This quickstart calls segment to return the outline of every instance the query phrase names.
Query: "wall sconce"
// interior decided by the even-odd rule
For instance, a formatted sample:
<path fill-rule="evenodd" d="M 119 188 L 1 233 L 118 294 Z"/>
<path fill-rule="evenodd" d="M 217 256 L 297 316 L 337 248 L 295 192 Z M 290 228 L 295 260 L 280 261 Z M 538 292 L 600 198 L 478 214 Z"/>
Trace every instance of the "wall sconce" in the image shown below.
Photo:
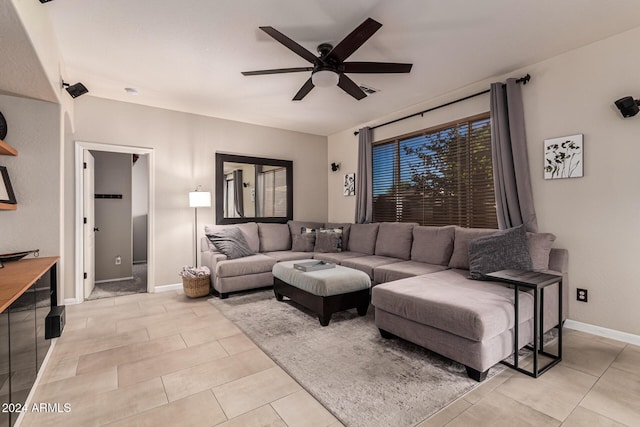
<path fill-rule="evenodd" d="M 615 101 L 615 105 L 620 111 L 624 118 L 631 117 L 635 116 L 640 110 L 639 106 L 640 100 L 634 100 L 632 96 L 628 96 L 619 99 Z"/>
<path fill-rule="evenodd" d="M 330 166 L 331 166 L 331 170 L 334 172 L 338 171 L 340 168 L 340 164 L 338 163 L 333 162 Z"/>
<path fill-rule="evenodd" d="M 250 183 L 248 182 L 243 182 L 243 184 L 242 184 L 244 188 L 248 188 L 250 185 Z"/>
<path fill-rule="evenodd" d="M 79 82 L 73 85 L 71 85 L 62 81 L 62 87 L 64 87 L 70 95 L 72 98 L 76 98 L 80 96 L 89 92 L 87 88 L 81 83 Z"/>

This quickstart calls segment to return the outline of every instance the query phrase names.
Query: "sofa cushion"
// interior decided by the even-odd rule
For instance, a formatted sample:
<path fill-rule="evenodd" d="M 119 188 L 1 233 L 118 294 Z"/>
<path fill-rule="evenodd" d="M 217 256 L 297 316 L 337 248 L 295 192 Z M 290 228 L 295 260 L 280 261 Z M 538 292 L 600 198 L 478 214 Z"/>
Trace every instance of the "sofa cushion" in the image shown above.
<path fill-rule="evenodd" d="M 449 264 L 453 250 L 454 244 L 455 226 L 446 226 L 442 227 L 430 226 L 417 226 L 413 228 L 413 240 L 411 252 L 411 260 L 420 262 L 445 266 Z"/>
<path fill-rule="evenodd" d="M 551 248 L 556 238 L 555 234 L 547 233 L 531 233 L 527 232 L 528 247 L 533 269 L 535 271 L 544 271 L 549 269 L 549 261 Z"/>
<path fill-rule="evenodd" d="M 316 235 L 314 231 L 314 233 L 301 233 L 291 234 L 292 244 L 292 251 L 313 252 L 315 244 L 316 239 Z"/>
<path fill-rule="evenodd" d="M 485 274 L 506 269 L 523 270 L 531 270 L 532 267 L 524 224 L 520 226 L 500 231 L 492 235 L 473 239 L 469 243 L 469 252 L 470 278 L 480 280 L 485 279 Z"/>
<path fill-rule="evenodd" d="M 348 251 L 363 253 L 370 255 L 374 255 L 376 242 L 379 225 L 377 222 L 372 224 L 352 224 L 350 228 L 349 242 Z"/>
<path fill-rule="evenodd" d="M 255 253 L 259 252 L 260 246 L 259 241 L 258 226 L 256 222 L 245 223 L 232 225 L 205 225 L 205 234 L 210 234 L 214 231 L 218 229 L 223 229 L 232 227 L 236 227 L 242 231 L 251 251 Z"/>
<path fill-rule="evenodd" d="M 316 230 L 316 237 L 315 241 L 314 252 L 325 253 L 334 253 L 341 252 L 340 248 L 341 244 L 341 234 L 333 231 L 320 230 Z"/>
<path fill-rule="evenodd" d="M 287 250 L 291 250 L 291 238 L 288 224 L 262 223 L 258 223 L 258 232 L 260 240 L 260 252 L 265 252 Z"/>
<path fill-rule="evenodd" d="M 246 257 L 230 260 L 219 261 L 216 265 L 216 277 L 231 277 L 270 272 L 273 266 L 277 262 L 274 258 L 261 254 L 257 254 Z"/>
<path fill-rule="evenodd" d="M 366 256 L 366 254 L 348 251 L 342 251 L 344 252 L 329 253 L 325 253 L 315 252 L 312 258 L 316 259 L 337 264 L 342 264 L 343 261 L 347 259 Z"/>
<path fill-rule="evenodd" d="M 374 279 L 374 269 L 381 266 L 398 262 L 403 261 L 397 258 L 387 257 L 375 255 L 367 255 L 367 256 L 344 259 L 341 263 L 342 266 L 353 268 L 367 273 L 372 280 Z"/>
<path fill-rule="evenodd" d="M 425 274 L 428 274 L 447 269 L 447 267 L 442 265 L 437 265 L 414 261 L 403 261 L 376 267 L 374 270 L 374 281 L 377 283 L 384 283 Z"/>
<path fill-rule="evenodd" d="M 483 282 L 468 280 L 466 271 L 449 269 L 442 271 L 377 285 L 372 290 L 372 304 L 377 308 L 421 324 L 437 328 L 474 341 L 482 341 L 500 334 L 514 327 L 514 290 L 502 284 L 488 281 Z M 533 318 L 533 296 L 526 292 L 519 292 L 519 321 L 522 323 Z"/>
<path fill-rule="evenodd" d="M 452 255 L 448 265 L 448 267 L 468 270 L 469 268 L 468 245 L 469 241 L 476 238 L 491 235 L 499 231 L 495 229 L 484 229 L 480 228 L 476 229 L 470 228 L 465 228 L 456 226 L 455 229 L 454 245 Z"/>
<path fill-rule="evenodd" d="M 291 251 L 275 251 L 271 252 L 267 252 L 263 253 L 263 254 L 269 257 L 273 258 L 278 262 L 289 261 L 294 260 L 309 259 L 311 255 L 309 252 Z"/>
<path fill-rule="evenodd" d="M 328 229 L 333 228 L 342 228 L 342 251 L 346 251 L 349 246 L 348 245 L 349 240 L 351 223 L 326 223 L 324 228 Z"/>
<path fill-rule="evenodd" d="M 228 228 L 213 230 L 207 236 L 213 244 L 217 250 L 227 256 L 228 259 L 235 259 L 251 255 L 255 253 L 250 248 L 243 234 L 238 227 L 230 227 Z"/>
<path fill-rule="evenodd" d="M 410 223 L 400 223 L 384 222 L 379 225 L 375 248 L 376 255 L 398 258 L 406 260 L 410 260 L 413 234 L 412 235 L 413 228 L 418 224 Z"/>

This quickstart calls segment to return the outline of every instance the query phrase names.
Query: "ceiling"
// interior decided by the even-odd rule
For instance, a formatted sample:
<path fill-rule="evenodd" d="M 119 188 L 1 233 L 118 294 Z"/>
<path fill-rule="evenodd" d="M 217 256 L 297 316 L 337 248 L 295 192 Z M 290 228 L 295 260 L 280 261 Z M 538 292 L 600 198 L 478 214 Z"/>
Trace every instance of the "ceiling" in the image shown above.
<path fill-rule="evenodd" d="M 65 80 L 72 83 L 82 81 L 94 96 L 321 135 L 327 135 L 350 128 L 487 78 L 498 76 L 638 26 L 640 3 L 636 0 L 394 0 L 109 0 L 56 0 L 42 5 L 49 12 L 66 68 Z M 239 72 L 262 69 L 309 66 L 307 62 L 259 30 L 258 26 L 272 26 L 314 53 L 321 42 L 338 42 L 368 17 L 372 17 L 384 26 L 348 59 L 358 61 L 408 62 L 415 64 L 410 74 L 349 75 L 355 82 L 381 91 L 358 101 L 336 87 L 315 89 L 300 102 L 292 102 L 292 97 L 309 77 L 308 72 L 245 77 Z M 139 90 L 137 97 L 126 93 L 125 86 Z"/>

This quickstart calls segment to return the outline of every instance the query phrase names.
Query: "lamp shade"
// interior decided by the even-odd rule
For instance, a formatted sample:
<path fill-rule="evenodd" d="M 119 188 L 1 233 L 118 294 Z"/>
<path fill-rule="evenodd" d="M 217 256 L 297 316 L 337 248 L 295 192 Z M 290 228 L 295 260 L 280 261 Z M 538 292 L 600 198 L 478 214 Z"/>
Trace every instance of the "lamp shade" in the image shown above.
<path fill-rule="evenodd" d="M 321 87 L 327 87 L 336 86 L 339 80 L 339 76 L 336 72 L 329 70 L 320 70 L 312 73 L 312 82 L 314 86 Z"/>
<path fill-rule="evenodd" d="M 195 208 L 200 207 L 211 207 L 211 192 L 194 191 L 189 193 L 189 207 Z"/>

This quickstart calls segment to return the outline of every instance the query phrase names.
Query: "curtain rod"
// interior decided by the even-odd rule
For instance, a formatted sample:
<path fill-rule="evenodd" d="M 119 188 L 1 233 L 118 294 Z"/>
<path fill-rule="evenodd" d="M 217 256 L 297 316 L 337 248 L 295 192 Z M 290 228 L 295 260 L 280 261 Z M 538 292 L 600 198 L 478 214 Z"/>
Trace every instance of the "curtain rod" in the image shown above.
<path fill-rule="evenodd" d="M 480 92 L 457 99 L 428 109 L 423 111 L 406 116 L 387 122 L 371 127 L 371 130 L 388 125 L 410 118 L 420 115 L 421 116 L 426 113 L 457 103 L 463 101 L 476 97 L 490 92 L 490 89 L 488 89 Z M 528 73 L 526 75 L 516 80 L 516 83 L 521 83 L 525 85 L 530 81 L 531 77 Z M 358 135 L 360 131 L 355 131 L 353 135 Z"/>

